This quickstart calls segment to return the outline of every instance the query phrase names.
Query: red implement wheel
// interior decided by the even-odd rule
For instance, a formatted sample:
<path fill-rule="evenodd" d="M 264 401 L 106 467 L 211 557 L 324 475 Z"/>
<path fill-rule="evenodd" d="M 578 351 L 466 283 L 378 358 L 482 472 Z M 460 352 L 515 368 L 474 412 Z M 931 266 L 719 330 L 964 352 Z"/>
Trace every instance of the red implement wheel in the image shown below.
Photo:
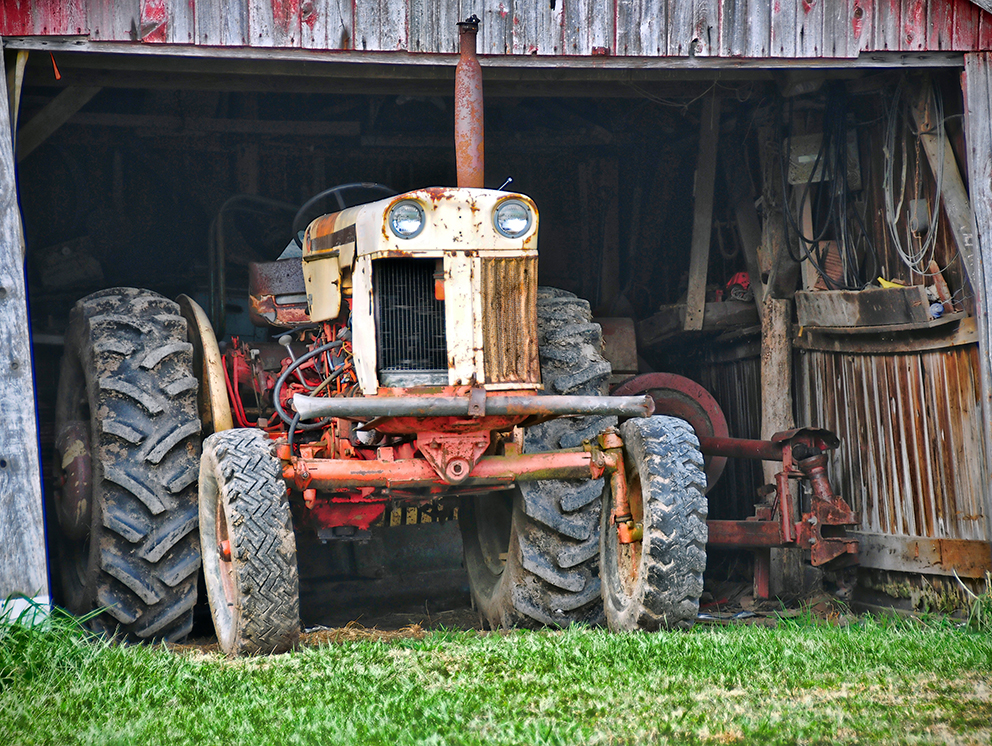
<path fill-rule="evenodd" d="M 674 374 L 657 372 L 639 375 L 618 385 L 610 394 L 618 396 L 650 395 L 655 403 L 655 414 L 677 417 L 686 421 L 693 427 L 697 437 L 730 437 L 726 419 L 719 405 L 710 393 L 699 384 L 688 378 Z M 705 472 L 707 479 L 707 494 L 716 485 L 726 465 L 726 456 L 704 456 Z"/>

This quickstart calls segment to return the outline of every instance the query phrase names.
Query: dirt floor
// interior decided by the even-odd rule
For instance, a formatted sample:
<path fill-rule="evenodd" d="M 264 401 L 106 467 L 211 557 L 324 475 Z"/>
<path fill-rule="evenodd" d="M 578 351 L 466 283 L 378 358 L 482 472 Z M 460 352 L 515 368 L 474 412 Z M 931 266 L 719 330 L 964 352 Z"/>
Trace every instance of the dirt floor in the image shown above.
<path fill-rule="evenodd" d="M 300 645 L 305 647 L 323 644 L 367 640 L 421 639 L 432 630 L 486 630 L 479 616 L 470 605 L 459 605 L 452 608 L 435 608 L 427 601 L 422 608 L 391 612 L 383 611 L 381 606 L 351 609 L 349 614 L 328 616 L 305 628 L 300 639 Z M 704 594 L 700 606 L 699 624 L 738 624 L 774 626 L 779 620 L 809 615 L 831 624 L 845 625 L 857 619 L 846 604 L 829 594 L 815 595 L 786 604 L 777 600 L 767 601 L 754 601 L 750 584 L 737 582 L 725 582 L 712 585 Z M 216 637 L 195 637 L 185 644 L 173 646 L 179 650 L 197 650 L 204 653 L 219 652 Z"/>

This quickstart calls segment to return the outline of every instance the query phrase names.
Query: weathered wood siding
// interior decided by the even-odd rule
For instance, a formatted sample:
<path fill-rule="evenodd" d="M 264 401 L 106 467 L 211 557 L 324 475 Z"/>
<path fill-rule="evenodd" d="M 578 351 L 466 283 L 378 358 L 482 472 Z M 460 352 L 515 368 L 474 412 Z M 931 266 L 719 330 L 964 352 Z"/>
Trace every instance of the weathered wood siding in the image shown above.
<path fill-rule="evenodd" d="M 834 487 L 861 515 L 861 530 L 870 534 L 988 541 L 984 424 L 978 377 L 978 345 L 971 344 L 933 351 L 887 355 L 873 355 L 810 351 L 800 351 L 797 384 L 798 419 L 807 425 L 829 428 L 841 437 L 841 447 L 831 454 L 830 475 Z"/>
<path fill-rule="evenodd" d="M 0 74 L 0 170 L 0 603 L 13 594 L 21 594 L 47 604 L 48 588 L 37 430 L 35 414 L 33 374 L 24 269 L 24 247 L 15 180 L 15 169 L 5 80 L 7 76 Z"/>
<path fill-rule="evenodd" d="M 0 36 L 88 35 L 91 40 L 153 43 L 429 53 L 456 53 L 457 46 L 456 22 L 474 13 L 483 20 L 479 46 L 482 54 L 539 55 L 599 55 L 664 57 L 851 58 L 870 51 L 971 51 L 992 49 L 992 16 L 968 0 L 560 0 L 553 4 L 543 0 L 199 0 L 4 0 L 0 5 Z"/>
<path fill-rule="evenodd" d="M 966 54 L 963 80 L 965 125 L 967 148 L 967 169 L 969 180 L 971 207 L 975 222 L 974 231 L 978 244 L 974 253 L 980 266 L 971 279 L 977 300 L 979 348 L 983 353 L 979 361 L 982 387 L 981 402 L 984 409 L 984 424 L 988 448 L 986 459 L 984 490 L 987 496 L 987 505 L 992 507 L 992 408 L 992 328 L 989 303 L 992 296 L 992 56 L 988 53 Z M 992 540 L 992 509 L 987 509 L 988 535 Z"/>

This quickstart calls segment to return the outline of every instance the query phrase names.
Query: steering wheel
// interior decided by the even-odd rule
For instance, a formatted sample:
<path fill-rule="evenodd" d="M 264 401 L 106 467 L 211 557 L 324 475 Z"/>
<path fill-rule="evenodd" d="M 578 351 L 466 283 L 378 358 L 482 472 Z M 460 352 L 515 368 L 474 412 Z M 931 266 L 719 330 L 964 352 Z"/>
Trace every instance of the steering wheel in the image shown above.
<path fill-rule="evenodd" d="M 359 189 L 380 192 L 385 196 L 391 196 L 398 193 L 389 187 L 379 183 L 369 182 L 354 182 L 334 186 L 319 193 L 310 199 L 301 206 L 294 217 L 292 225 L 292 232 L 295 236 L 304 226 L 303 219 L 309 209 L 320 200 L 333 194 L 336 199 L 339 210 L 345 210 L 349 205 L 342 196 L 345 191 Z M 361 204 L 368 200 L 364 200 L 353 204 Z"/>

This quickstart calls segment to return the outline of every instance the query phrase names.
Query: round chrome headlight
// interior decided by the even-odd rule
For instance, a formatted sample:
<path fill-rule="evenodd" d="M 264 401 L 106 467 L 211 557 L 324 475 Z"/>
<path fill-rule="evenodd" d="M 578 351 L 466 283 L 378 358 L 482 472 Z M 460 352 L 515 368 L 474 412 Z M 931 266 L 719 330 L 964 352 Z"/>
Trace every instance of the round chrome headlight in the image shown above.
<path fill-rule="evenodd" d="M 391 230 L 398 238 L 407 239 L 415 237 L 423 230 L 425 223 L 425 216 L 424 211 L 420 204 L 411 200 L 404 200 L 394 205 L 389 212 L 388 221 Z"/>
<path fill-rule="evenodd" d="M 501 202 L 494 211 L 493 220 L 496 230 L 505 237 L 513 239 L 519 238 L 530 230 L 533 219 L 532 211 L 526 203 L 517 199 L 508 199 Z"/>

